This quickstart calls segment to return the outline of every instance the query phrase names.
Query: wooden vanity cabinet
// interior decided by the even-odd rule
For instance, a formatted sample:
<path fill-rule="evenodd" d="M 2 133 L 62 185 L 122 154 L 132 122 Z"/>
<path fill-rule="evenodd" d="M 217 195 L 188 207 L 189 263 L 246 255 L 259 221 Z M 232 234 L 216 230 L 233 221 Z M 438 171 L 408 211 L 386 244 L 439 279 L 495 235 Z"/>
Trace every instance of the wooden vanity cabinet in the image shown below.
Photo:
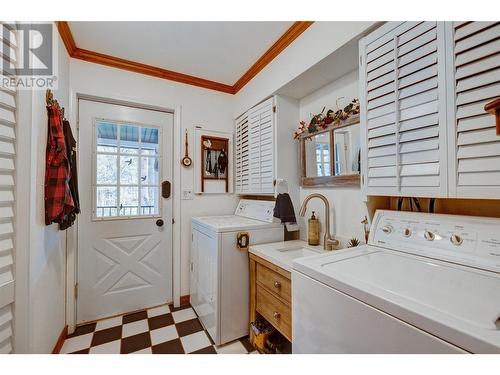
<path fill-rule="evenodd" d="M 291 276 L 290 272 L 275 265 L 255 255 L 250 253 L 250 321 L 255 321 L 259 316 L 265 319 L 291 342 L 292 338 L 291 289 Z M 250 334 L 252 337 L 252 332 L 250 329 Z"/>

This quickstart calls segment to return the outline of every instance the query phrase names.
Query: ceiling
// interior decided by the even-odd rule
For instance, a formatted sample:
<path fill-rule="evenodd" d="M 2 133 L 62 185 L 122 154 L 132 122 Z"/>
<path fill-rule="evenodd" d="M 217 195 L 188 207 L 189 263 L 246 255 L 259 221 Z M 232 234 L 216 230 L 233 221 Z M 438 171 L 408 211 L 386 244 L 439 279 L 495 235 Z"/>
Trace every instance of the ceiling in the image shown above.
<path fill-rule="evenodd" d="M 290 28 L 294 22 L 68 22 L 71 33 L 78 48 L 108 55 L 225 84 L 232 85 Z"/>
<path fill-rule="evenodd" d="M 358 36 L 336 50 L 332 53 L 279 89 L 277 93 L 288 96 L 293 98 L 300 99 L 314 92 L 329 83 L 330 83 L 351 72 L 358 69 L 357 63 L 359 55 L 358 50 L 358 41 L 364 34 Z"/>

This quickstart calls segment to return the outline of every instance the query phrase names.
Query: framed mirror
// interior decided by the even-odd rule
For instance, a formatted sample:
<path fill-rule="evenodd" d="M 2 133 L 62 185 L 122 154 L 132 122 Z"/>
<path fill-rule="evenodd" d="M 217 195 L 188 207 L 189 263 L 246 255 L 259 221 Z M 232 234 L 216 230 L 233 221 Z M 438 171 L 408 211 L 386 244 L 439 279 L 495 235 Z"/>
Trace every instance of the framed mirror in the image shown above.
<path fill-rule="evenodd" d="M 337 186 L 360 186 L 360 138 L 359 115 L 355 115 L 340 123 L 319 131 L 313 134 L 304 134 L 300 136 L 299 143 L 301 186 L 307 187 L 322 186 L 320 187 Z"/>

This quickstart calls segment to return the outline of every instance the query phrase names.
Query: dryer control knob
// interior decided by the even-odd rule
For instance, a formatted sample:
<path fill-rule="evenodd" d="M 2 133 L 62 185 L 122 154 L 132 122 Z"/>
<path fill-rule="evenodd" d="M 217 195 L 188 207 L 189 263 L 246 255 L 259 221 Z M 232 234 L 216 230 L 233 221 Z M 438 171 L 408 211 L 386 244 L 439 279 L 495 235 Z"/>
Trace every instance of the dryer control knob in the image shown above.
<path fill-rule="evenodd" d="M 411 230 L 412 229 L 406 228 L 405 228 L 403 232 L 403 235 L 406 237 L 410 237 L 412 233 Z"/>
<path fill-rule="evenodd" d="M 432 232 L 427 230 L 427 231 L 424 232 L 424 236 L 426 240 L 431 241 L 433 241 L 435 238 L 435 234 Z"/>
<path fill-rule="evenodd" d="M 386 225 L 382 227 L 382 231 L 387 234 L 389 234 L 393 231 L 393 227 L 390 225 Z"/>
<path fill-rule="evenodd" d="M 460 246 L 463 242 L 463 238 L 459 235 L 455 234 L 452 234 L 450 238 L 450 241 L 456 246 Z"/>

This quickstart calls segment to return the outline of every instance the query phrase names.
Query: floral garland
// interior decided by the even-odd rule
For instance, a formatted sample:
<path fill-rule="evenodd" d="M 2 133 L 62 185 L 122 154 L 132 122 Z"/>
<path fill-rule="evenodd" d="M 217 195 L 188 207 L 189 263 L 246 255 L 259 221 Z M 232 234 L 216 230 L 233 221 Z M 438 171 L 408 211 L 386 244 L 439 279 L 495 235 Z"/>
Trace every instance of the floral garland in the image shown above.
<path fill-rule="evenodd" d="M 359 99 L 356 98 L 343 109 L 340 109 L 334 112 L 333 110 L 329 109 L 325 115 L 324 112 L 326 108 L 325 106 L 320 114 L 313 115 L 308 125 L 306 125 L 305 121 L 300 121 L 298 128 L 294 133 L 294 139 L 298 139 L 300 135 L 306 132 L 310 134 L 313 134 L 317 132 L 321 129 L 326 129 L 331 123 L 337 125 L 351 116 L 360 113 L 360 108 Z"/>

